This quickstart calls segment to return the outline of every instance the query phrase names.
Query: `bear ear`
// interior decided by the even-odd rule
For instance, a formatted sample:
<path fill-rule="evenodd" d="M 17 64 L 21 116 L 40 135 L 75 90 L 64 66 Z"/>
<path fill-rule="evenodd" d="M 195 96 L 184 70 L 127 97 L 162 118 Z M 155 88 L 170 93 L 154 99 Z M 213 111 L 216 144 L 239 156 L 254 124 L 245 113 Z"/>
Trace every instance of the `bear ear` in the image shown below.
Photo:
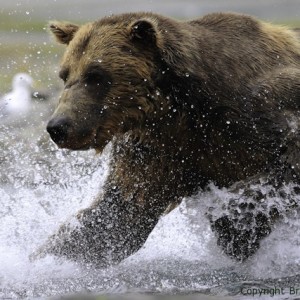
<path fill-rule="evenodd" d="M 156 41 L 157 35 L 156 24 L 155 24 L 149 20 L 146 20 L 142 19 L 144 20 L 139 20 L 135 22 L 131 25 L 131 39 L 135 41 L 139 41 L 145 43 L 150 43 L 148 42 L 155 43 Z"/>
<path fill-rule="evenodd" d="M 68 46 L 69 42 L 73 39 L 75 33 L 78 31 L 79 27 L 78 25 L 67 23 L 62 22 L 58 22 L 54 21 L 49 23 L 49 28 L 50 30 L 53 34 L 58 42 L 62 44 L 67 44 Z"/>

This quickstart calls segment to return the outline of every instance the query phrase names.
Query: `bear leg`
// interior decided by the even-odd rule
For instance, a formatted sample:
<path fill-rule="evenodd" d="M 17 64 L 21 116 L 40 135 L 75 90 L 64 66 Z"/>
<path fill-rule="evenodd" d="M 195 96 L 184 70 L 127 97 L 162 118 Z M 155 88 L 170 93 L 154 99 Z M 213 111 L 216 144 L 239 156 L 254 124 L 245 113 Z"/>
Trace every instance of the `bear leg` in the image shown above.
<path fill-rule="evenodd" d="M 129 201 L 123 199 L 119 190 L 115 187 L 106 186 L 104 194 L 90 207 L 81 211 L 68 222 L 64 223 L 55 234 L 52 235 L 36 252 L 31 255 L 31 260 L 41 258 L 49 254 L 88 264 L 99 267 L 105 267 L 111 264 L 118 263 L 141 248 L 154 227 L 157 223 L 160 216 L 166 208 L 164 205 L 152 202 L 152 205 L 143 207 L 133 200 Z"/>
<path fill-rule="evenodd" d="M 220 208 L 215 209 L 211 208 L 208 216 L 217 239 L 218 245 L 220 245 L 225 253 L 231 257 L 239 261 L 244 261 L 255 253 L 260 245 L 260 241 L 271 233 L 274 224 L 289 212 L 293 211 L 295 208 L 299 207 L 300 199 L 300 191 L 299 186 L 295 183 L 284 184 L 277 182 L 271 174 L 269 177 L 254 177 L 248 181 L 238 183 L 227 191 L 232 194 L 232 198 L 224 205 L 222 199 L 218 199 L 222 207 L 223 213 L 220 214 Z"/>

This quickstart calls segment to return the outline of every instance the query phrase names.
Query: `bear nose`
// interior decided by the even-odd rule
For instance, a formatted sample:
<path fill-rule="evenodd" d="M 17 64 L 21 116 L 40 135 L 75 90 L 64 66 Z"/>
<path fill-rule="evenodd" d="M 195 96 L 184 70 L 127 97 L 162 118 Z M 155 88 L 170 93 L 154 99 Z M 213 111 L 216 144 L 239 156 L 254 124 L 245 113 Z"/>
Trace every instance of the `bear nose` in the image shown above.
<path fill-rule="evenodd" d="M 71 126 L 71 123 L 68 118 L 62 117 L 58 117 L 60 118 L 54 118 L 49 121 L 47 125 L 47 130 L 50 135 L 52 139 L 56 144 L 60 144 L 66 141 L 68 134 L 68 130 Z"/>

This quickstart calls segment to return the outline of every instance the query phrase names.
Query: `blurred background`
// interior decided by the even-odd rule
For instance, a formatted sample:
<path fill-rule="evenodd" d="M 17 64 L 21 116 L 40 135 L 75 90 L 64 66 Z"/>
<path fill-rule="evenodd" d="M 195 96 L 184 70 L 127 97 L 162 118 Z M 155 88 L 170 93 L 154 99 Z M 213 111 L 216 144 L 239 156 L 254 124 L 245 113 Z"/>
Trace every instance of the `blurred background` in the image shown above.
<path fill-rule="evenodd" d="M 56 90 L 60 83 L 56 77 L 59 58 L 64 48 L 55 44 L 48 36 L 46 27 L 49 20 L 60 19 L 81 23 L 94 20 L 103 16 L 131 11 L 151 11 L 182 19 L 188 19 L 198 17 L 204 14 L 217 11 L 234 11 L 253 15 L 268 21 L 296 26 L 300 26 L 300 0 L 226 0 L 187 0 L 183 1 L 177 0 L 100 0 L 46 0 L 0 0 L 0 96 L 10 88 L 12 75 L 18 72 L 29 72 L 35 81 L 35 88 L 51 90 L 52 86 Z"/>

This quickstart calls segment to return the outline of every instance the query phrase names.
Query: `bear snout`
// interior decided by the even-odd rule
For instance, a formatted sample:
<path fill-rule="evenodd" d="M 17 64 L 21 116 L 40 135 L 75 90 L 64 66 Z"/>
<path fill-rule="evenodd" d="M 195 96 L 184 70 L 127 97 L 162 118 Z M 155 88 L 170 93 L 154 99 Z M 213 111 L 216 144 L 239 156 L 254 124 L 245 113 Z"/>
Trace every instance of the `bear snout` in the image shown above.
<path fill-rule="evenodd" d="M 71 122 L 68 118 L 64 117 L 57 117 L 50 120 L 47 125 L 47 130 L 50 135 L 52 140 L 57 144 L 59 145 L 63 144 L 67 140 L 69 128 L 71 127 Z"/>

